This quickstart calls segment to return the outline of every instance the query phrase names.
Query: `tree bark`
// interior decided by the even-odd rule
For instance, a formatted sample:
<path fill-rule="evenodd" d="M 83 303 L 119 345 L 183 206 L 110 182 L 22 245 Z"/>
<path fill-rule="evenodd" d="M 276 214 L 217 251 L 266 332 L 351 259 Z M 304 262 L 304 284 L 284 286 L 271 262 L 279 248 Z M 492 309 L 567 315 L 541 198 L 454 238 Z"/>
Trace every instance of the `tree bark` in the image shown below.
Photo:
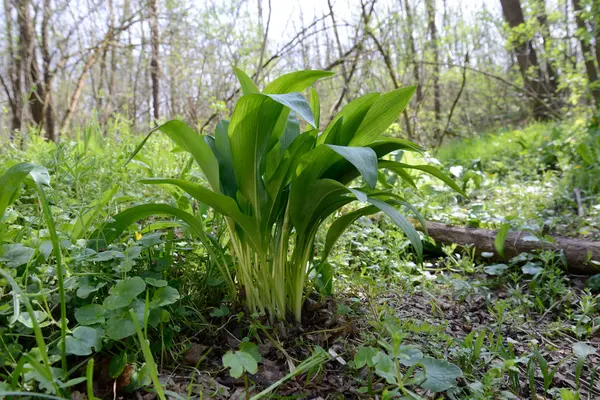
<path fill-rule="evenodd" d="M 591 265 L 590 260 L 600 261 L 600 242 L 566 237 L 554 237 L 554 242 L 528 240 L 528 235 L 522 232 L 509 232 L 504 245 L 504 258 L 500 257 L 495 248 L 495 239 L 498 232 L 485 229 L 457 227 L 435 222 L 426 222 L 428 235 L 436 241 L 445 244 L 456 244 L 463 247 L 473 245 L 478 253 L 487 252 L 494 253 L 494 259 L 509 259 L 523 252 L 529 252 L 539 250 L 563 251 L 569 272 L 588 274 L 594 274 L 600 272 L 597 266 Z"/>
<path fill-rule="evenodd" d="M 434 116 L 436 124 L 435 130 L 437 133 L 440 129 L 439 125 L 441 117 L 440 89 L 439 84 L 439 76 L 440 72 L 439 63 L 439 52 L 437 38 L 437 29 L 435 19 L 435 5 L 434 0 L 427 0 L 426 4 L 428 19 L 428 26 L 430 37 L 430 44 L 433 55 L 433 78 L 434 100 Z"/>
<path fill-rule="evenodd" d="M 596 107 L 600 107 L 600 87 L 597 87 L 600 82 L 598 82 L 598 73 L 594 61 L 591 46 L 584 33 L 579 39 L 587 75 L 593 99 Z M 584 20 L 582 16 L 582 8 L 580 0 L 572 0 L 575 18 L 578 29 L 587 33 L 587 28 Z M 598 47 L 598 43 L 596 43 L 596 50 Z"/>
<path fill-rule="evenodd" d="M 416 90 L 416 99 L 417 105 L 421 103 L 423 97 L 419 66 L 415 61 L 416 53 L 415 43 L 413 33 L 414 28 L 412 10 L 411 11 L 409 0 L 404 0 L 404 6 L 406 15 L 407 33 L 408 43 L 410 51 L 409 57 L 411 57 L 411 61 L 413 66 L 413 74 L 417 85 Z"/>
<path fill-rule="evenodd" d="M 44 97 L 43 104 L 46 138 L 54 142 L 59 142 L 59 137 L 55 128 L 54 110 L 52 96 L 52 90 L 51 86 L 52 82 L 52 76 L 50 68 L 51 60 L 48 39 L 48 30 L 49 20 L 51 16 L 51 9 L 50 0 L 44 0 L 43 10 L 42 31 L 41 40 L 42 38 L 42 51 L 43 73 L 43 88 L 45 96 Z"/>
<path fill-rule="evenodd" d="M 26 84 L 26 89 L 29 94 L 28 99 L 33 120 L 39 127 L 43 124 L 44 116 L 44 106 L 43 102 L 44 96 L 38 63 L 35 48 L 33 23 L 30 11 L 30 0 L 17 0 L 17 11 L 20 39 L 19 37 L 20 53 L 21 57 L 24 62 L 22 66 Z"/>
<path fill-rule="evenodd" d="M 150 10 L 151 38 L 151 50 L 150 71 L 152 86 L 153 112 L 153 116 L 155 120 L 158 120 L 160 115 L 159 110 L 160 106 L 159 95 L 160 97 L 159 88 L 159 32 L 158 19 L 157 0 L 150 0 L 149 4 Z"/>
<path fill-rule="evenodd" d="M 537 100 L 534 100 L 533 107 L 534 116 L 538 119 L 545 120 L 549 118 L 547 111 L 547 107 L 541 102 L 548 101 L 550 96 L 543 83 L 545 79 L 539 67 L 537 54 L 530 40 L 520 40 L 515 46 L 515 50 L 520 72 L 523 78 L 525 89 L 536 93 Z M 511 28 L 516 28 L 525 24 L 524 15 L 521 6 L 520 0 L 500 0 L 504 17 Z"/>
<path fill-rule="evenodd" d="M 11 109 L 11 131 L 8 136 L 12 139 L 12 131 L 20 130 L 21 126 L 22 109 L 21 82 L 19 75 L 21 68 L 21 58 L 15 52 L 13 42 L 11 8 L 10 0 L 3 0 L 5 16 L 5 24 L 8 55 L 8 71 L 10 86 L 2 80 L 2 83 L 9 101 L 9 105 Z"/>

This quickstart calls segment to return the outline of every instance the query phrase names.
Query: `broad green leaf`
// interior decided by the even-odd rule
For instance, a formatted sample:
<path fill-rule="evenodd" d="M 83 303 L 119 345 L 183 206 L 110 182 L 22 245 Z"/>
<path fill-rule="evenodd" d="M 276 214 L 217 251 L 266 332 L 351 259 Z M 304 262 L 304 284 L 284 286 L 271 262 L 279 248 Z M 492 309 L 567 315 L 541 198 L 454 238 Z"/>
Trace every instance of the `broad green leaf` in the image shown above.
<path fill-rule="evenodd" d="M 535 275 L 543 271 L 545 269 L 544 268 L 532 262 L 527 262 L 526 264 L 521 267 L 523 273 L 529 275 Z"/>
<path fill-rule="evenodd" d="M 380 200 L 370 197 L 367 201 L 378 208 L 390 217 L 395 224 L 405 233 L 415 250 L 419 259 L 422 259 L 422 243 L 419 235 L 411 223 L 392 206 Z"/>
<path fill-rule="evenodd" d="M 164 287 L 168 285 L 168 282 L 165 280 L 161 279 L 157 279 L 149 277 L 147 277 L 146 279 L 145 277 L 145 282 L 150 285 L 156 287 Z"/>
<path fill-rule="evenodd" d="M 312 126 L 315 127 L 316 124 L 312 112 L 310 105 L 300 93 L 294 92 L 293 93 L 279 94 L 264 94 L 273 100 L 289 108 L 293 111 L 295 111 L 298 115 Z"/>
<path fill-rule="evenodd" d="M 20 242 L 15 244 L 3 244 L 3 254 L 0 258 L 0 262 L 4 262 L 8 267 L 12 268 L 16 268 L 20 266 L 28 263 L 32 260 L 36 250 L 32 248 L 24 246 Z"/>
<path fill-rule="evenodd" d="M 407 345 L 402 345 L 397 348 L 396 356 L 399 360 L 402 365 L 409 367 L 415 364 L 423 358 L 423 354 L 421 350 L 417 346 Z"/>
<path fill-rule="evenodd" d="M 255 93 L 259 92 L 259 89 L 249 76 L 245 72 L 238 68 L 234 66 L 234 72 L 239 81 L 244 95 Z"/>
<path fill-rule="evenodd" d="M 323 260 L 316 268 L 316 272 L 315 285 L 319 293 L 325 296 L 329 296 L 333 295 L 333 279 L 334 269 L 333 265 Z"/>
<path fill-rule="evenodd" d="M 218 162 L 210 147 L 206 144 L 201 135 L 198 135 L 195 131 L 182 121 L 176 120 L 172 120 L 162 125 L 158 129 L 164 133 L 178 146 L 190 153 L 194 158 L 207 179 L 211 187 L 218 192 L 220 191 L 219 178 L 219 167 Z"/>
<path fill-rule="evenodd" d="M 364 146 L 371 143 L 379 137 L 399 116 L 410 100 L 416 88 L 413 86 L 410 87 L 400 88 L 380 96 L 369 109 L 349 144 L 352 146 Z"/>
<path fill-rule="evenodd" d="M 424 378 L 426 379 L 419 385 L 424 389 L 429 390 L 435 393 L 441 392 L 449 389 L 457 385 L 456 379 L 463 376 L 461 369 L 455 365 L 445 360 L 438 360 L 430 357 L 426 357 L 419 360 L 418 364 L 421 364 L 425 369 Z"/>
<path fill-rule="evenodd" d="M 151 308 L 159 307 L 175 303 L 179 300 L 180 296 L 179 292 L 175 288 L 168 286 L 162 287 L 155 291 L 151 300 L 150 305 Z"/>
<path fill-rule="evenodd" d="M 246 338 L 241 342 L 239 347 L 240 351 L 245 352 L 249 354 L 255 359 L 257 363 L 262 362 L 262 357 L 259 352 L 258 346 L 250 341 Z"/>
<path fill-rule="evenodd" d="M 586 284 L 586 288 L 589 288 L 592 293 L 600 293 L 600 274 L 596 274 L 587 279 Z"/>
<path fill-rule="evenodd" d="M 351 224 L 355 222 L 359 218 L 363 216 L 373 214 L 379 212 L 378 208 L 374 206 L 368 206 L 348 213 L 336 219 L 331 225 L 327 233 L 324 248 L 321 257 L 321 262 L 325 262 L 329 255 L 333 247 L 339 238 Z"/>
<path fill-rule="evenodd" d="M 593 347 L 585 343 L 581 342 L 577 342 L 572 345 L 573 351 L 573 352 L 579 360 L 580 359 L 585 359 L 589 356 L 595 354 L 597 350 Z"/>
<path fill-rule="evenodd" d="M 120 340 L 127 337 L 131 336 L 135 334 L 135 325 L 128 312 L 124 312 L 110 318 L 106 322 L 106 332 L 109 337 L 114 340 Z"/>
<path fill-rule="evenodd" d="M 484 267 L 484 271 L 489 275 L 499 276 L 500 275 L 504 274 L 505 271 L 509 268 L 507 265 L 503 264 L 496 264 L 492 265 L 489 265 Z"/>
<path fill-rule="evenodd" d="M 35 167 L 35 164 L 25 163 L 20 163 L 10 167 L 0 178 L 0 218 L 2 217 L 7 207 L 15 201 L 22 183 L 25 179 Z"/>
<path fill-rule="evenodd" d="M 255 374 L 257 372 L 258 366 L 257 362 L 254 357 L 250 354 L 246 352 L 242 351 L 229 351 L 222 357 L 223 366 L 230 369 L 229 374 L 234 378 L 240 378 L 245 371 L 251 374 Z"/>
<path fill-rule="evenodd" d="M 110 295 L 105 299 L 103 305 L 106 309 L 111 310 L 128 306 L 137 296 L 145 290 L 146 286 L 144 280 L 137 276 L 123 280 L 118 283 L 109 290 Z"/>
<path fill-rule="evenodd" d="M 370 109 L 380 96 L 380 93 L 371 93 L 362 96 L 348 103 L 334 119 L 329 124 L 319 139 L 318 143 L 322 144 L 326 143 L 346 146 L 351 141 Z M 342 120 L 342 125 L 336 128 L 339 120 Z M 335 139 L 328 137 L 333 134 L 335 135 Z"/>
<path fill-rule="evenodd" d="M 310 104 L 313 116 L 314 116 L 315 124 L 315 129 L 319 129 L 320 123 L 320 112 L 321 114 L 320 106 L 320 102 L 318 94 L 315 88 L 316 87 L 311 87 L 310 98 Z"/>
<path fill-rule="evenodd" d="M 197 184 L 184 180 L 172 179 L 152 178 L 140 181 L 149 184 L 169 184 L 178 186 L 197 200 L 206 204 L 222 215 L 233 218 L 247 234 L 250 239 L 255 245 L 257 249 L 261 249 L 262 241 L 254 221 L 249 216 L 242 213 L 233 199 L 222 194 L 214 192 Z M 189 214 L 180 212 L 176 214 L 170 209 L 169 213 L 183 219 L 190 226 Z"/>
<path fill-rule="evenodd" d="M 66 336 L 66 353 L 79 356 L 86 356 L 92 354 L 94 350 L 97 352 L 101 350 L 102 346 L 101 336 L 97 330 L 93 328 L 84 326 L 81 326 L 74 329 L 72 335 Z"/>
<path fill-rule="evenodd" d="M 102 305 L 98 304 L 89 304 L 78 308 L 75 312 L 75 318 L 79 324 L 84 325 L 103 324 L 105 321 L 105 317 L 106 309 Z"/>
<path fill-rule="evenodd" d="M 495 239 L 494 244 L 497 252 L 503 259 L 504 257 L 504 245 L 510 229 L 510 224 L 508 223 L 503 223 L 497 233 Z"/>
<path fill-rule="evenodd" d="M 257 94 L 242 96 L 238 101 L 232 116 L 229 128 L 229 135 L 231 146 L 232 157 L 236 179 L 241 193 L 252 205 L 256 216 L 260 215 L 260 210 L 267 199 L 263 179 L 261 175 L 260 168 L 267 144 L 280 115 L 283 109 L 282 105 L 267 97 Z"/>
<path fill-rule="evenodd" d="M 439 179 L 449 186 L 464 197 L 468 197 L 458 185 L 449 177 L 440 170 L 434 166 L 430 165 L 414 165 L 389 161 L 387 165 L 395 165 L 401 168 L 414 169 L 422 171 L 435 177 Z"/>
<path fill-rule="evenodd" d="M 215 145 L 214 151 L 219 163 L 220 176 L 223 193 L 230 197 L 235 198 L 238 189 L 234 170 L 231 150 L 228 133 L 229 125 L 229 121 L 221 120 L 217 125 L 215 129 L 214 145 Z"/>
<path fill-rule="evenodd" d="M 396 366 L 394 362 L 390 356 L 382 351 L 380 351 L 371 359 L 375 365 L 375 373 L 386 380 L 390 384 L 397 384 L 397 373 Z"/>
<path fill-rule="evenodd" d="M 295 92 L 300 92 L 307 88 L 319 79 L 334 75 L 334 72 L 314 70 L 305 70 L 303 71 L 299 71 L 293 72 L 280 76 L 264 88 L 263 93 L 268 94 L 281 94 Z"/>
<path fill-rule="evenodd" d="M 369 346 L 360 346 L 354 358 L 354 364 L 355 368 L 360 369 L 366 365 L 371 368 L 375 365 L 375 361 L 373 360 L 379 352 L 379 350 L 373 347 Z"/>
<path fill-rule="evenodd" d="M 377 170 L 378 166 L 376 153 L 371 149 L 367 147 L 350 147 L 333 145 L 329 144 L 327 146 L 343 157 L 356 167 L 356 168 L 361 174 L 366 183 L 372 188 L 373 190 L 377 182 Z"/>

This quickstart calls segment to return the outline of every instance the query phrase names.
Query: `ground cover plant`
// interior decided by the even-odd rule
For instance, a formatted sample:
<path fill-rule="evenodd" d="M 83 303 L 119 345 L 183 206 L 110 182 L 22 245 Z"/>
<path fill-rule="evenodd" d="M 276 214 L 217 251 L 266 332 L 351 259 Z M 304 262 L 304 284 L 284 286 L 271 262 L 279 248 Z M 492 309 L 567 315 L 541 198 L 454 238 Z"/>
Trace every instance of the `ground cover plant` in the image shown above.
<path fill-rule="evenodd" d="M 80 132 L 81 140 L 55 145 L 32 137 L 23 149 L 14 146 L 2 151 L 1 204 L 0 391 L 5 397 L 44 394 L 61 398 L 92 397 L 225 398 L 313 397 L 334 398 L 593 398 L 598 395 L 600 306 L 597 279 L 567 275 L 559 253 L 525 253 L 501 263 L 453 246 L 437 247 L 397 216 L 408 213 L 449 222 L 496 227 L 508 222 L 515 229 L 528 229 L 532 235 L 573 234 L 590 237 L 597 235 L 598 191 L 588 177 L 596 164 L 583 162 L 596 151 L 593 121 L 540 124 L 476 140 L 453 143 L 431 155 L 409 141 L 385 137 L 387 124 L 376 129 L 384 138 L 355 146 L 342 132 L 361 132 L 362 122 L 383 97 L 400 106 L 380 108 L 396 119 L 408 90 L 355 100 L 317 136 L 317 95 L 310 89 L 311 102 L 289 93 L 275 93 L 278 102 L 247 87 L 249 100 L 275 114 L 270 122 L 276 139 L 265 140 L 264 164 L 257 155 L 253 162 L 268 194 L 262 209 L 276 208 L 272 218 L 263 219 L 241 189 L 241 182 L 250 168 L 236 168 L 221 141 L 236 138 L 235 121 L 252 122 L 258 114 L 244 108 L 229 121 L 218 123 L 214 136 L 201 136 L 179 121 L 167 122 L 140 146 L 140 138 L 118 122 L 106 134 L 95 124 Z M 318 197 L 299 192 L 297 218 L 287 218 L 292 228 L 285 233 L 286 213 L 291 213 L 294 184 L 315 167 L 312 186 L 325 179 L 341 194 L 309 230 L 306 206 Z M 261 255 L 245 231 L 254 224 L 271 243 Z M 352 151 L 375 151 L 377 190 L 368 186 L 375 170 L 367 155 L 360 165 Z M 302 228 L 312 233 L 298 265 L 293 260 Z M 269 182 L 283 164 L 277 196 L 269 198 Z M 573 188 L 584 192 L 585 215 L 578 217 Z M 488 150 L 497 141 L 508 147 L 518 138 L 526 140 L 505 153 Z M 540 150 L 550 146 L 561 148 L 549 166 Z M 379 212 L 378 198 L 394 206 L 390 219 Z M 306 141 L 310 143 L 295 164 L 292 149 Z M 269 280 L 261 281 L 261 257 L 267 259 Z M 270 264 L 273 254 L 285 257 L 284 267 Z M 362 117 L 350 118 L 357 104 L 364 106 Z M 253 304 L 248 294 L 252 290 L 264 292 Z M 294 240 L 279 249 L 283 233 Z M 321 167 L 317 168 L 318 153 L 326 151 Z M 251 85 L 247 77 L 238 71 L 243 83 Z M 458 187 L 446 176 L 453 175 Z"/>

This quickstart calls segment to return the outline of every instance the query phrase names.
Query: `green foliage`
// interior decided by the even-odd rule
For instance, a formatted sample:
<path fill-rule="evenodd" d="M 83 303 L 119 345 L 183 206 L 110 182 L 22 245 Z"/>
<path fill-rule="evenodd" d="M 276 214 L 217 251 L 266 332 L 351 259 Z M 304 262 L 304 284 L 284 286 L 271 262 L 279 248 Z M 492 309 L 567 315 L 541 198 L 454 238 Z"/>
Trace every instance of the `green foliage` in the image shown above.
<path fill-rule="evenodd" d="M 402 88 L 386 94 L 368 94 L 353 101 L 344 108 L 321 133 L 318 129 L 318 96 L 311 90 L 311 105 L 298 93 L 331 73 L 320 71 L 299 71 L 279 77 L 259 92 L 244 72 L 235 69 L 245 94 L 238 101 L 230 121 L 218 124 L 214 137 L 197 135 L 181 121 L 171 121 L 159 127 L 177 146 L 191 154 L 206 177 L 211 189 L 189 180 L 152 178 L 142 181 L 148 184 L 173 185 L 225 217 L 235 258 L 236 278 L 244 289 L 247 304 L 252 312 L 267 313 L 273 318 L 284 318 L 289 310 L 300 321 L 306 281 L 315 237 L 319 228 L 328 217 L 344 206 L 356 200 L 373 205 L 368 211 L 380 210 L 389 215 L 407 236 L 420 257 L 422 251 L 420 238 L 408 220 L 393 207 L 402 197 L 390 191 L 375 190 L 379 168 L 396 170 L 419 169 L 440 179 L 459 191 L 458 187 L 437 168 L 426 165 L 411 165 L 388 161 L 379 165 L 381 158 L 396 150 L 420 152 L 420 148 L 409 141 L 379 137 L 398 117 L 414 92 L 414 88 Z M 348 224 L 337 224 L 328 243 L 329 250 Z M 301 134 L 295 115 L 306 121 L 308 130 Z M 320 268 L 320 277 L 330 275 L 325 268 L 325 253 Z M 364 185 L 349 187 L 360 175 Z M 130 221 L 143 215 L 132 212 Z M 330 284 L 326 282 L 321 285 L 325 288 Z M 113 233 L 120 234 L 118 227 Z"/>

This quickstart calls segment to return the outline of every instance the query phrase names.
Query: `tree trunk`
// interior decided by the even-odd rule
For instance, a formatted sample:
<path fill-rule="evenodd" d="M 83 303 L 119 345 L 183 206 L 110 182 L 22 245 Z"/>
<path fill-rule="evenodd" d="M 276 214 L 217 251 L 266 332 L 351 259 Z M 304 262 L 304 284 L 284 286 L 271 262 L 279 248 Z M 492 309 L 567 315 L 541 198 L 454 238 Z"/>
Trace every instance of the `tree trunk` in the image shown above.
<path fill-rule="evenodd" d="M 3 85 L 8 99 L 11 110 L 11 131 L 8 137 L 12 138 L 12 131 L 20 130 L 21 126 L 22 109 L 21 82 L 19 75 L 21 68 L 21 58 L 16 54 L 13 46 L 12 23 L 10 0 L 4 0 L 5 23 L 8 55 L 8 73 L 10 80 L 10 88 L 3 81 Z"/>
<path fill-rule="evenodd" d="M 50 141 L 58 142 L 59 138 L 55 128 L 54 110 L 53 105 L 51 84 L 52 82 L 52 75 L 50 69 L 51 58 L 48 40 L 48 30 L 49 20 L 51 15 L 50 0 L 44 0 L 42 28 L 42 47 L 43 77 L 44 86 L 43 87 L 45 96 L 43 103 L 46 137 Z"/>
<path fill-rule="evenodd" d="M 598 87 L 598 73 L 594 61 L 591 46 L 586 37 L 587 29 L 585 22 L 582 16 L 582 8 L 580 0 L 572 0 L 575 18 L 578 29 L 583 32 L 579 39 L 582 51 L 582 54 L 587 75 L 592 94 L 596 107 L 600 107 L 600 87 Z M 598 43 L 596 43 L 596 48 L 598 48 Z"/>
<path fill-rule="evenodd" d="M 414 29 L 413 24 L 413 19 L 412 12 L 410 6 L 409 0 L 404 0 L 404 6 L 406 15 L 407 33 L 408 43 L 410 51 L 409 57 L 413 58 L 411 60 L 413 67 L 413 74 L 416 82 L 414 83 L 417 85 L 416 92 L 416 100 L 417 104 L 420 104 L 422 100 L 422 86 L 420 80 L 420 74 L 419 65 L 415 62 L 416 52 L 415 43 L 413 33 Z"/>
<path fill-rule="evenodd" d="M 153 114 L 155 120 L 159 120 L 159 109 L 160 105 L 159 100 L 159 65 L 158 61 L 159 55 L 159 36 L 157 0 L 150 0 L 149 6 L 150 10 L 151 38 L 151 53 L 150 70 L 152 86 Z"/>
<path fill-rule="evenodd" d="M 38 126 L 42 126 L 44 118 L 44 106 L 43 102 L 44 96 L 38 63 L 35 48 L 33 23 L 30 11 L 30 0 L 17 0 L 17 9 L 19 29 L 20 36 L 19 40 L 21 57 L 24 62 L 22 66 L 26 84 L 26 89 L 29 94 L 28 99 L 33 120 Z"/>
<path fill-rule="evenodd" d="M 440 90 L 439 83 L 439 76 L 440 72 L 439 61 L 439 52 L 437 38 L 437 31 L 435 19 L 435 0 L 427 0 L 426 4 L 428 19 L 428 26 L 430 37 L 430 44 L 433 55 L 433 79 L 434 101 L 434 114 L 436 125 L 435 130 L 437 133 L 440 129 L 439 125 L 441 117 Z"/>
<path fill-rule="evenodd" d="M 497 253 L 495 246 L 496 231 L 484 229 L 457 227 L 435 222 L 426 222 L 428 235 L 436 241 L 446 245 L 455 243 L 462 247 L 471 245 L 475 247 L 477 253 L 487 252 L 494 253 L 494 257 L 498 259 L 509 259 L 523 252 L 529 252 L 537 250 L 546 250 L 563 251 L 566 259 L 569 272 L 589 274 L 594 274 L 600 272 L 589 260 L 600 261 L 600 242 L 566 237 L 554 237 L 554 243 L 538 240 L 530 240 L 529 235 L 519 232 L 510 232 L 505 240 L 504 249 L 504 258 Z"/>
<path fill-rule="evenodd" d="M 549 105 L 545 104 L 548 99 L 548 93 L 543 84 L 544 79 L 539 66 L 536 52 L 530 40 L 523 40 L 515 44 L 515 50 L 520 72 L 523 78 L 525 89 L 532 92 L 536 96 L 533 102 L 533 108 L 534 116 L 538 119 L 545 120 L 549 118 Z M 521 7 L 520 0 L 500 0 L 504 17 L 511 28 L 516 28 L 525 23 L 523 12 Z"/>

